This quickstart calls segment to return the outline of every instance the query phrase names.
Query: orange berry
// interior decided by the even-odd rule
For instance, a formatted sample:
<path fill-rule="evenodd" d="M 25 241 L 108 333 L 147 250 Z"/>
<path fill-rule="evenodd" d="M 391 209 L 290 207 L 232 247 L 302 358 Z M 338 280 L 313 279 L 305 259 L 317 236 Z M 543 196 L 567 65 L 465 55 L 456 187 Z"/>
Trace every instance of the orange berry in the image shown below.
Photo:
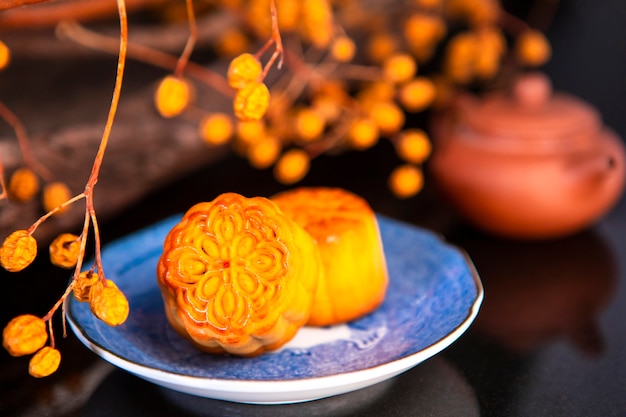
<path fill-rule="evenodd" d="M 282 31 L 292 31 L 296 29 L 300 22 L 300 18 L 301 0 L 277 0 L 276 3 L 277 12 L 278 26 Z"/>
<path fill-rule="evenodd" d="M 342 106 L 338 99 L 329 94 L 322 93 L 316 95 L 312 100 L 311 104 L 311 108 L 318 114 L 328 122 L 332 122 L 336 120 L 341 114 L 342 110 Z"/>
<path fill-rule="evenodd" d="M 407 81 L 413 77 L 417 71 L 417 64 L 412 56 L 406 53 L 398 53 L 388 57 L 383 63 L 383 67 L 382 70 L 384 79 L 394 83 L 402 83 Z"/>
<path fill-rule="evenodd" d="M 325 120 L 320 114 L 309 108 L 303 108 L 298 111 L 294 120 L 294 124 L 295 132 L 298 138 L 306 142 L 312 141 L 320 137 L 324 131 L 325 127 Z"/>
<path fill-rule="evenodd" d="M 292 184 L 301 180 L 308 173 L 310 166 L 310 157 L 304 150 L 298 149 L 291 149 L 283 154 L 274 167 L 274 177 L 280 182 L 284 184 Z"/>
<path fill-rule="evenodd" d="M 393 170 L 389 178 L 389 186 L 392 192 L 399 198 L 408 198 L 413 196 L 419 192 L 423 188 L 424 180 L 422 171 L 415 166 L 406 164 L 398 167 Z"/>
<path fill-rule="evenodd" d="M 65 184 L 61 182 L 53 182 L 46 185 L 43 190 L 43 207 L 47 212 L 51 211 L 71 198 L 71 193 L 69 187 Z M 68 206 L 66 206 L 56 212 L 56 214 L 61 214 L 67 211 Z"/>
<path fill-rule="evenodd" d="M 263 71 L 260 61 L 253 55 L 249 53 L 243 53 L 234 58 L 230 64 L 227 73 L 228 82 L 231 87 L 238 90 L 253 82 L 257 82 Z"/>
<path fill-rule="evenodd" d="M 269 167 L 276 162 L 282 147 L 281 141 L 273 135 L 269 136 L 266 136 L 261 139 L 249 147 L 246 156 L 251 166 L 258 169 L 264 169 Z"/>
<path fill-rule="evenodd" d="M 207 143 L 213 145 L 221 145 L 226 143 L 231 139 L 234 130 L 233 121 L 230 116 L 224 113 L 214 113 L 208 115 L 201 120 L 199 127 L 200 137 Z"/>
<path fill-rule="evenodd" d="M 249 46 L 250 42 L 247 36 L 238 28 L 229 28 L 221 32 L 216 42 L 215 47 L 218 53 L 223 56 L 234 56 L 243 53 Z"/>
<path fill-rule="evenodd" d="M 445 21 L 440 17 L 432 14 L 420 13 L 415 13 L 408 17 L 403 26 L 403 31 L 404 37 L 411 51 L 421 56 L 425 51 L 429 52 L 434 50 L 439 41 L 443 39 L 447 32 Z M 421 57 L 419 58 L 426 58 L 426 56 Z"/>
<path fill-rule="evenodd" d="M 315 85 L 315 95 L 321 95 L 326 96 L 335 100 L 337 104 L 345 103 L 348 97 L 347 89 L 349 88 L 345 81 L 337 80 L 320 80 L 319 84 Z"/>
<path fill-rule="evenodd" d="M 4 42 L 0 41 L 0 70 L 1 70 L 5 68 L 9 65 L 11 59 L 11 55 L 10 50 Z"/>
<path fill-rule="evenodd" d="M 13 318 L 5 327 L 3 331 L 3 347 L 13 356 L 22 356 L 31 354 L 42 348 L 45 344 L 48 338 L 46 327 L 44 320 L 36 316 L 28 314 L 24 314 Z"/>
<path fill-rule="evenodd" d="M 432 148 L 428 135 L 422 129 L 409 129 L 400 133 L 396 142 L 396 151 L 400 158 L 413 164 L 419 164 L 424 162 L 430 155 Z"/>
<path fill-rule="evenodd" d="M 333 20 L 333 16 L 331 6 L 327 0 L 302 0 L 301 4 L 300 25 L 304 38 L 308 40 L 315 47 L 321 49 L 326 48 L 330 43 L 334 35 Z"/>
<path fill-rule="evenodd" d="M 40 188 L 39 180 L 35 173 L 30 168 L 20 168 L 15 170 L 11 176 L 8 186 L 8 192 L 12 199 L 19 202 L 25 202 L 33 198 L 38 192 Z"/>
<path fill-rule="evenodd" d="M 367 55 L 373 62 L 378 63 L 382 62 L 398 50 L 398 45 L 399 43 L 395 36 L 387 32 L 380 32 L 371 36 L 366 47 Z"/>
<path fill-rule="evenodd" d="M 320 26 L 317 30 L 311 28 L 315 26 L 312 24 L 309 25 L 310 29 L 306 30 L 305 36 L 311 43 L 315 47 L 319 49 L 323 49 L 329 46 L 332 39 L 333 34 L 332 25 Z"/>
<path fill-rule="evenodd" d="M 551 46 L 544 34 L 536 30 L 527 30 L 518 37 L 516 45 L 516 53 L 518 58 L 523 64 L 531 66 L 539 66 L 544 64 L 551 58 Z"/>
<path fill-rule="evenodd" d="M 456 35 L 447 43 L 444 59 L 444 72 L 454 81 L 460 84 L 464 84 L 470 82 L 475 75 L 475 62 L 477 55 L 479 46 L 476 34 L 472 32 L 466 31 Z"/>
<path fill-rule="evenodd" d="M 89 302 L 92 313 L 101 320 L 110 326 L 117 326 L 124 323 L 129 313 L 129 306 L 128 301 L 122 291 L 117 287 L 113 281 L 107 279 L 104 284 L 100 279 L 92 285 L 89 294 Z"/>
<path fill-rule="evenodd" d="M 76 235 L 69 233 L 62 233 L 55 238 L 49 246 L 50 259 L 52 264 L 59 267 L 69 269 L 75 267 L 79 258 L 80 248 L 80 238 Z"/>
<path fill-rule="evenodd" d="M 351 124 L 347 136 L 350 144 L 354 149 L 363 150 L 370 148 L 378 141 L 380 132 L 377 124 L 370 118 L 361 117 L 354 120 Z"/>
<path fill-rule="evenodd" d="M 389 136 L 394 134 L 400 130 L 404 124 L 405 120 L 405 116 L 402 110 L 393 102 L 380 102 L 373 105 L 369 113 L 370 118 L 375 122 L 379 129 L 381 134 Z"/>
<path fill-rule="evenodd" d="M 265 114 L 268 108 L 270 99 L 270 93 L 265 84 L 255 81 L 249 83 L 244 87 L 238 91 L 235 97 L 233 105 L 235 114 L 238 119 L 242 121 L 249 121 L 260 120 Z"/>
<path fill-rule="evenodd" d="M 458 19 L 466 20 L 470 25 L 478 27 L 488 24 L 493 24 L 496 22 L 499 15 L 501 6 L 499 0 L 448 0 L 446 4 L 446 12 L 450 17 Z"/>
<path fill-rule="evenodd" d="M 57 370 L 60 364 L 61 356 L 60 352 L 57 349 L 47 346 L 40 349 L 29 361 L 29 374 L 34 377 L 39 378 L 49 376 Z"/>
<path fill-rule="evenodd" d="M 5 239 L 0 249 L 0 265 L 10 272 L 17 272 L 22 270 L 31 264 L 35 258 L 37 253 L 37 243 L 34 237 L 25 230 L 20 229 L 13 232 Z"/>
<path fill-rule="evenodd" d="M 366 85 L 363 89 L 358 92 L 357 98 L 365 110 L 371 109 L 371 107 L 380 102 L 387 102 L 392 101 L 395 95 L 396 88 L 392 83 L 385 81 L 376 81 Z"/>
<path fill-rule="evenodd" d="M 82 271 L 75 280 L 75 284 L 73 290 L 73 294 L 75 299 L 80 302 L 87 302 L 89 299 L 89 293 L 92 287 L 95 283 L 99 281 L 99 275 L 92 271 Z"/>
<path fill-rule="evenodd" d="M 436 89 L 434 83 L 429 78 L 423 77 L 417 77 L 401 86 L 399 90 L 399 95 L 398 100 L 405 109 L 410 112 L 419 112 L 429 107 L 433 102 L 436 96 Z"/>
<path fill-rule="evenodd" d="M 236 127 L 236 131 L 237 139 L 246 144 L 251 144 L 255 143 L 263 137 L 266 133 L 266 126 L 264 121 L 260 120 L 254 120 L 252 121 L 238 121 Z"/>
<path fill-rule="evenodd" d="M 272 36 L 272 22 L 270 13 L 269 0 L 246 1 L 238 0 L 236 1 L 227 1 L 227 3 L 239 3 L 237 6 L 233 5 L 232 8 L 236 15 L 243 17 L 244 22 L 250 29 L 258 39 L 264 39 Z M 231 8 L 230 5 L 226 7 Z M 224 0 L 219 1 L 224 2 Z"/>
<path fill-rule="evenodd" d="M 506 40 L 500 28 L 488 26 L 480 28 L 477 32 L 477 42 L 476 55 L 474 65 L 474 70 L 477 76 L 482 79 L 491 79 L 497 74 L 500 68 L 501 59 L 506 49 Z"/>
<path fill-rule="evenodd" d="M 192 100 L 193 92 L 191 84 L 187 80 L 171 75 L 170 75 L 161 80 L 156 90 L 154 100 L 156 109 L 162 117 L 171 118 L 180 115 L 188 106 Z"/>
<path fill-rule="evenodd" d="M 332 45 L 331 52 L 332 57 L 336 60 L 340 62 L 348 62 L 352 60 L 355 54 L 356 50 L 356 46 L 353 40 L 346 36 L 343 36 L 336 38 Z"/>

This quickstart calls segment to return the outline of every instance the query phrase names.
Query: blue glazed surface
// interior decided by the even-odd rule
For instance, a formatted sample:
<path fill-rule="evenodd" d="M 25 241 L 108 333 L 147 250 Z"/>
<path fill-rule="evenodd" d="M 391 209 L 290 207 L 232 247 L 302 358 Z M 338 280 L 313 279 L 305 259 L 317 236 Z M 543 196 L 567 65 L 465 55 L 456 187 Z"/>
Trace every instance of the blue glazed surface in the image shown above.
<path fill-rule="evenodd" d="M 209 355 L 198 351 L 173 331 L 166 320 L 161 295 L 156 283 L 156 265 L 160 256 L 165 236 L 181 217 L 174 216 L 107 246 L 102 253 L 106 276 L 116 282 L 129 299 L 131 312 L 127 322 L 118 327 L 109 327 L 95 318 L 86 303 L 80 303 L 70 297 L 68 316 L 76 331 L 93 345 L 131 363 L 173 374 L 212 379 L 259 381 L 284 381 L 323 377 L 373 368 L 412 356 L 441 342 L 474 316 L 482 298 L 482 287 L 466 256 L 430 232 L 384 217 L 378 217 L 390 278 L 389 288 L 383 305 L 374 313 L 346 325 L 320 329 L 302 329 L 302 333 L 313 332 L 310 336 L 320 344 L 300 343 L 296 340 L 280 351 L 251 358 Z"/>

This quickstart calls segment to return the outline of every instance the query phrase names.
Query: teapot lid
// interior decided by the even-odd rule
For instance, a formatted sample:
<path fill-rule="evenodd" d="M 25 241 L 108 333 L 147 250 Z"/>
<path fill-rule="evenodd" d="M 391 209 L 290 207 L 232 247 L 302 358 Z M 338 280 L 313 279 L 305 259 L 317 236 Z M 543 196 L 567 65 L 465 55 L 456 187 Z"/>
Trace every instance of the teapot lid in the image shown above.
<path fill-rule="evenodd" d="M 509 94 L 497 93 L 487 96 L 482 100 L 469 100 L 464 102 L 461 116 L 471 128 L 487 136 L 512 138 L 545 139 L 554 139 L 563 137 L 585 139 L 596 135 L 601 127 L 601 121 L 599 113 L 590 105 L 575 97 L 561 93 L 553 93 L 551 83 L 546 75 L 539 73 L 530 73 L 519 78 Z"/>

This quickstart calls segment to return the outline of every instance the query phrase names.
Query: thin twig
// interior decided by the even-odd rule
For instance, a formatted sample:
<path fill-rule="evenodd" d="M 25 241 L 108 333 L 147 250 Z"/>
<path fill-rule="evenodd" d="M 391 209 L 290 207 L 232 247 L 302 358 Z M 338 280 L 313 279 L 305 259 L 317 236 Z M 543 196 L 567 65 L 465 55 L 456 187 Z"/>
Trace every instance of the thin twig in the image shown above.
<path fill-rule="evenodd" d="M 13 8 L 40 3 L 48 2 L 53 0 L 0 0 L 0 10 L 5 10 Z"/>
<path fill-rule="evenodd" d="M 192 0 L 186 0 L 187 15 L 188 19 L 190 33 L 185 46 L 181 55 L 177 63 L 174 73 L 177 77 L 182 77 L 182 76 L 189 61 L 190 56 L 193 50 L 198 37 L 198 32 Z"/>
<path fill-rule="evenodd" d="M 75 22 L 63 22 L 58 26 L 57 33 L 60 36 L 64 36 L 68 39 L 78 44 L 97 50 L 113 54 L 117 54 L 117 40 L 108 36 L 97 33 L 89 30 Z M 178 57 L 169 54 L 143 45 L 129 43 L 127 52 L 129 57 L 141 62 L 147 63 L 157 67 L 172 71 L 175 69 L 178 62 Z M 229 87 L 225 78 L 214 72 L 191 61 L 186 64 L 185 72 L 188 76 L 192 77 L 208 86 L 226 97 L 230 98 L 234 96 L 234 91 Z"/>
<path fill-rule="evenodd" d="M 86 212 L 85 217 L 89 217 L 94 223 L 94 236 L 96 240 L 96 256 L 98 272 L 102 278 L 104 275 L 103 269 L 99 252 L 100 248 L 99 230 L 95 222 L 96 214 L 94 204 L 94 188 L 97 182 L 117 111 L 121 94 L 127 53 L 128 31 L 127 19 L 125 5 L 125 0 L 117 0 L 120 22 L 120 36 L 118 62 L 115 84 L 109 112 L 98 151 L 95 158 L 91 173 L 85 187 L 86 201 Z"/>
<path fill-rule="evenodd" d="M 0 191 L 1 189 L 0 196 L 0 200 L 8 198 L 6 187 L 4 172 L 4 168 L 1 159 L 0 161 Z"/>
<path fill-rule="evenodd" d="M 40 164 L 34 156 L 31 149 L 30 142 L 26 129 L 24 125 L 16 114 L 11 111 L 4 103 L 0 102 L 0 117 L 4 119 L 13 129 L 17 138 L 18 143 L 25 165 L 31 168 L 33 171 L 47 182 L 52 182 L 54 178 L 52 174 L 44 165 Z"/>
<path fill-rule="evenodd" d="M 263 53 L 266 48 L 271 44 L 275 44 L 275 49 L 264 68 L 260 80 L 264 80 L 276 60 L 279 59 L 277 66 L 278 69 L 281 69 L 283 64 L 283 55 L 284 51 L 281 37 L 278 25 L 277 12 L 274 0 L 270 1 L 270 7 L 272 27 L 272 37 L 269 42 L 262 49 L 259 54 Z"/>
<path fill-rule="evenodd" d="M 49 218 L 61 210 L 79 200 L 86 197 L 86 194 L 83 192 L 60 204 L 46 213 L 42 216 L 29 227 L 28 232 L 29 234 L 33 234 L 39 226 Z"/>
<path fill-rule="evenodd" d="M 126 59 L 128 33 L 125 0 L 117 0 L 120 20 L 120 36 L 118 62 L 115 84 L 111 104 L 98 151 L 95 157 L 91 173 L 87 181 L 84 192 L 65 202 L 70 204 L 81 198 L 86 198 L 85 218 L 81 235 L 81 243 L 78 260 L 72 280 L 61 297 L 43 318 L 44 320 L 50 320 L 59 307 L 64 304 L 66 299 L 72 291 L 82 268 L 90 222 L 94 222 L 94 233 L 96 241 L 96 259 L 98 272 L 103 280 L 104 276 L 100 254 L 99 228 L 97 227 L 95 210 L 93 200 L 95 187 L 111 133 L 120 98 Z M 47 217 L 45 216 L 28 229 L 31 233 Z"/>
<path fill-rule="evenodd" d="M 50 0 L 0 0 L 0 10 L 4 10 L 0 15 L 0 26 L 5 30 L 16 28 L 35 28 L 52 27 L 64 20 L 76 20 L 85 21 L 114 15 L 117 9 L 115 0 L 79 0 L 59 2 L 54 2 Z M 172 0 L 126 0 L 128 9 L 137 10 L 151 6 L 154 7 Z M 47 3 L 51 4 L 33 5 L 37 3 Z M 24 5 L 32 5 L 28 7 L 18 7 Z"/>

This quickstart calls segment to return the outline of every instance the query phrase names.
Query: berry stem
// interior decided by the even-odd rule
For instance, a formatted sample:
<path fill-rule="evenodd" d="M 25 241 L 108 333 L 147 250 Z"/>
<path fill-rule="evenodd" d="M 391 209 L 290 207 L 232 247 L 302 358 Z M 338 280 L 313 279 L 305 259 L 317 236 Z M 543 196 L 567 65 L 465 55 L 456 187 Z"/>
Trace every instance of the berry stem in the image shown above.
<path fill-rule="evenodd" d="M 86 193 L 81 193 L 60 204 L 42 216 L 36 221 L 27 229 L 29 234 L 33 234 L 38 227 L 45 221 L 50 217 L 59 211 L 68 206 L 81 199 L 86 197 Z"/>
<path fill-rule="evenodd" d="M 283 64 L 283 55 L 284 51 L 281 37 L 278 25 L 276 5 L 274 0 L 270 0 L 270 7 L 272 27 L 272 37 L 261 49 L 257 54 L 257 57 L 261 55 L 273 44 L 275 45 L 275 49 L 264 68 L 259 81 L 263 81 L 276 60 L 279 59 L 277 66 L 278 69 L 281 69 Z"/>
<path fill-rule="evenodd" d="M 7 197 L 7 191 L 4 173 L 4 169 L 1 159 L 0 161 L 0 200 L 8 198 Z"/>
<path fill-rule="evenodd" d="M 91 31 L 76 23 L 64 22 L 59 25 L 57 32 L 58 34 L 66 37 L 77 44 L 101 51 L 113 54 L 118 54 L 118 41 L 114 38 Z M 170 54 L 151 48 L 147 46 L 129 42 L 127 46 L 127 56 L 140 62 L 147 63 L 168 70 L 173 71 L 179 62 L 179 58 Z M 234 92 L 228 85 L 226 79 L 222 76 L 206 68 L 191 61 L 185 63 L 185 73 L 208 86 L 229 99 L 234 96 Z"/>
<path fill-rule="evenodd" d="M 92 221 L 95 239 L 96 265 L 101 277 L 104 277 L 101 259 L 99 230 L 96 220 L 96 215 L 93 201 L 94 191 L 112 128 L 120 97 L 125 64 L 127 45 L 127 19 L 125 5 L 125 0 L 117 0 L 120 22 L 120 43 L 116 79 L 110 109 L 98 151 L 95 157 L 91 173 L 86 184 L 84 192 L 65 202 L 41 218 L 28 229 L 31 234 L 39 224 L 61 208 L 82 198 L 86 198 L 86 208 L 78 260 L 74 273 L 74 277 L 63 294 L 43 318 L 44 321 L 49 321 L 61 305 L 65 305 L 65 301 L 74 288 L 83 263 L 89 226 Z"/>
<path fill-rule="evenodd" d="M 48 330 L 50 341 L 50 347 L 55 348 L 55 342 L 54 333 L 51 320 L 48 320 L 47 322 L 48 326 Z"/>
<path fill-rule="evenodd" d="M 182 76 L 189 61 L 189 58 L 193 50 L 198 37 L 198 33 L 196 20 L 192 0 L 186 0 L 187 15 L 190 33 L 183 51 L 177 63 L 176 67 L 173 74 L 180 78 Z"/>
<path fill-rule="evenodd" d="M 93 223 L 95 246 L 96 265 L 100 276 L 104 277 L 100 251 L 100 240 L 99 229 L 97 225 L 94 203 L 94 188 L 97 182 L 116 114 L 120 98 L 127 54 L 128 30 L 125 0 L 117 0 L 120 24 L 120 33 L 119 50 L 117 71 L 113 95 L 108 116 L 98 151 L 95 158 L 91 173 L 84 190 L 86 201 L 85 221 L 83 230 L 83 239 L 79 256 L 79 263 L 82 263 L 84 256 L 84 248 L 87 242 L 84 238 L 87 235 L 90 218 Z M 66 297 L 68 293 L 63 296 Z"/>
<path fill-rule="evenodd" d="M 120 36 L 117 71 L 114 89 L 110 107 L 102 138 L 94 162 L 91 173 L 85 188 L 85 193 L 87 196 L 87 205 L 90 209 L 93 204 L 92 190 L 98 180 L 98 177 L 110 136 L 117 110 L 119 102 L 125 67 L 127 48 L 128 31 L 125 4 L 125 0 L 117 0 L 120 22 Z"/>
<path fill-rule="evenodd" d="M 100 232 L 97 220 L 95 209 L 92 207 L 89 211 L 89 215 L 92 222 L 92 226 L 94 234 L 94 242 L 95 246 L 94 250 L 95 254 L 95 262 L 98 274 L 101 279 L 105 279 L 102 263 L 101 252 L 101 247 Z"/>
<path fill-rule="evenodd" d="M 73 290 L 75 285 L 76 280 L 74 278 L 67 287 L 65 291 L 62 295 L 48 312 L 42 319 L 45 321 L 50 321 L 54 314 L 60 306 L 64 303 L 66 299 Z"/>
<path fill-rule="evenodd" d="M 3 29 L 20 28 L 35 28 L 52 27 L 63 21 L 89 20 L 117 14 L 115 2 L 99 0 L 78 0 L 61 2 L 54 0 L 1 0 L 0 5 L 0 10 L 7 10 L 0 15 L 0 25 Z M 126 8 L 137 10 L 149 6 L 164 3 L 170 0 L 126 0 Z M 19 7 L 36 3 L 52 3 L 38 7 Z"/>
<path fill-rule="evenodd" d="M 32 4 L 42 3 L 51 0 L 6 0 L 0 4 L 1 5 L 0 10 L 2 10 L 14 8 L 27 5 Z"/>
<path fill-rule="evenodd" d="M 0 101 L 0 117 L 6 121 L 14 131 L 17 138 L 18 144 L 25 164 L 29 167 L 43 179 L 47 182 L 53 182 L 53 175 L 48 169 L 37 161 L 32 152 L 28 135 L 25 127 L 17 115 L 10 110 L 4 103 Z"/>

